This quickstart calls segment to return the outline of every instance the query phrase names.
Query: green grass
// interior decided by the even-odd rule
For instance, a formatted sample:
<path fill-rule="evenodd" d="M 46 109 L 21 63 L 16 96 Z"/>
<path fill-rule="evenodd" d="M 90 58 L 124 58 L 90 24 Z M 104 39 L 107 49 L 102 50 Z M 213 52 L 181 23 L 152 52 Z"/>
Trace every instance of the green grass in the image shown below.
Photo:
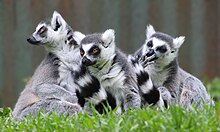
<path fill-rule="evenodd" d="M 220 78 L 213 78 L 215 79 L 206 82 L 206 87 L 208 91 L 211 95 L 215 101 L 220 101 Z"/>
<path fill-rule="evenodd" d="M 30 116 L 19 121 L 13 120 L 10 115 L 11 115 L 11 109 L 5 108 L 0 110 L 0 130 L 3 131 L 66 131 L 85 131 L 83 132 L 92 131 L 110 131 L 114 132 L 121 131 L 170 131 L 174 132 L 186 131 L 198 132 L 205 131 L 220 131 L 220 105 L 218 102 L 215 107 L 206 107 L 202 109 L 193 109 L 189 111 L 183 109 L 178 106 L 173 106 L 163 111 L 159 110 L 155 110 L 150 108 L 142 109 L 137 109 L 128 111 L 122 115 L 118 115 L 113 112 L 109 112 L 102 115 L 93 113 L 95 114 L 92 117 L 87 114 L 83 114 L 81 113 L 73 117 L 53 114 L 48 114 L 40 113 L 35 117 Z"/>

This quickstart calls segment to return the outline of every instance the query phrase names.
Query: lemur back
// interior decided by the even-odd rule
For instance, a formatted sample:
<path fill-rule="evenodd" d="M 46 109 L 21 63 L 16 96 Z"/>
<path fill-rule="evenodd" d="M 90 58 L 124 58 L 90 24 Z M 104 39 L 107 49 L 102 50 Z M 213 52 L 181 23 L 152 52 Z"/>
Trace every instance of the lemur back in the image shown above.
<path fill-rule="evenodd" d="M 149 74 L 153 82 L 156 87 L 165 87 L 169 91 L 171 95 L 170 102 L 173 103 L 177 103 L 183 106 L 189 107 L 193 104 L 200 106 L 205 103 L 209 103 L 214 104 L 207 92 L 205 87 L 200 80 L 185 71 L 179 66 L 178 59 L 178 52 L 186 37 L 181 36 L 176 38 L 171 37 L 170 35 L 155 31 L 153 27 L 149 24 L 146 31 L 146 39 L 145 43 L 142 48 L 137 51 L 135 55 L 138 57 L 151 58 L 150 60 L 146 58 L 145 65 L 145 69 Z"/>

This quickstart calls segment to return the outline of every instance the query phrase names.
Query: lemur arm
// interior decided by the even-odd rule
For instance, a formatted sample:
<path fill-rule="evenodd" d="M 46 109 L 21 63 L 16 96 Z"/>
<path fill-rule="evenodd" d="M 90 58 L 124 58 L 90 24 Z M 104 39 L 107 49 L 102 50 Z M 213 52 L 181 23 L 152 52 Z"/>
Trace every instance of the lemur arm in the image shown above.
<path fill-rule="evenodd" d="M 58 99 L 67 101 L 71 103 L 75 103 L 79 101 L 78 100 L 76 94 L 77 93 L 72 93 L 68 91 L 62 87 L 55 84 L 51 84 L 45 83 L 47 84 L 41 84 L 37 86 L 36 91 L 35 91 L 37 95 L 41 98 L 45 99 L 56 98 Z"/>

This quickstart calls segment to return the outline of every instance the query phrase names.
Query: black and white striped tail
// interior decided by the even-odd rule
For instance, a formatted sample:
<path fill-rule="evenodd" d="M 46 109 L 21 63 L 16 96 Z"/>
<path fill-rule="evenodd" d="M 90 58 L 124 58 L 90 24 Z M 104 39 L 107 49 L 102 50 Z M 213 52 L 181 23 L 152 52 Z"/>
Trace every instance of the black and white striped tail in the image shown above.
<path fill-rule="evenodd" d="M 154 105 L 158 103 L 159 101 L 160 103 L 161 96 L 160 98 L 160 93 L 158 89 L 154 87 L 154 86 L 151 79 L 150 79 L 149 75 L 144 69 L 140 62 L 139 63 L 138 59 L 134 58 L 133 56 L 129 56 L 128 58 L 130 62 L 131 62 L 137 77 L 137 81 L 140 91 L 142 98 L 144 104 L 149 104 L 150 106 L 150 104 Z"/>

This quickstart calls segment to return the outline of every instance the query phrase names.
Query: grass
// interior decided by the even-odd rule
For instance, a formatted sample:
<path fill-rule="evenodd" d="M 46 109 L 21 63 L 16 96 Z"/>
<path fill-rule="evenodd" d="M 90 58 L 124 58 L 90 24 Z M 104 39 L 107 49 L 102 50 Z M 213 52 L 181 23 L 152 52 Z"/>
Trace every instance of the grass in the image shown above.
<path fill-rule="evenodd" d="M 220 78 L 213 78 L 215 79 L 206 82 L 206 87 L 210 94 L 214 99 L 216 101 L 220 101 Z"/>
<path fill-rule="evenodd" d="M 92 116 L 85 114 L 80 113 L 76 116 L 72 116 L 57 115 L 53 113 L 49 115 L 41 112 L 39 112 L 37 117 L 30 116 L 19 121 L 13 120 L 11 117 L 11 110 L 8 108 L 4 108 L 0 110 L 0 130 L 3 131 L 51 131 L 99 131 L 111 131 L 115 132 L 120 131 L 136 131 L 134 132 L 143 131 L 173 131 L 171 132 L 179 131 L 191 131 L 195 132 L 208 131 L 220 131 L 220 105 L 218 102 L 215 107 L 206 107 L 202 109 L 193 109 L 189 111 L 182 108 L 178 106 L 173 106 L 168 109 L 163 110 L 165 111 L 150 109 L 152 108 L 130 110 L 122 115 L 118 115 L 111 111 L 106 114 L 101 115 L 96 113 Z"/>

